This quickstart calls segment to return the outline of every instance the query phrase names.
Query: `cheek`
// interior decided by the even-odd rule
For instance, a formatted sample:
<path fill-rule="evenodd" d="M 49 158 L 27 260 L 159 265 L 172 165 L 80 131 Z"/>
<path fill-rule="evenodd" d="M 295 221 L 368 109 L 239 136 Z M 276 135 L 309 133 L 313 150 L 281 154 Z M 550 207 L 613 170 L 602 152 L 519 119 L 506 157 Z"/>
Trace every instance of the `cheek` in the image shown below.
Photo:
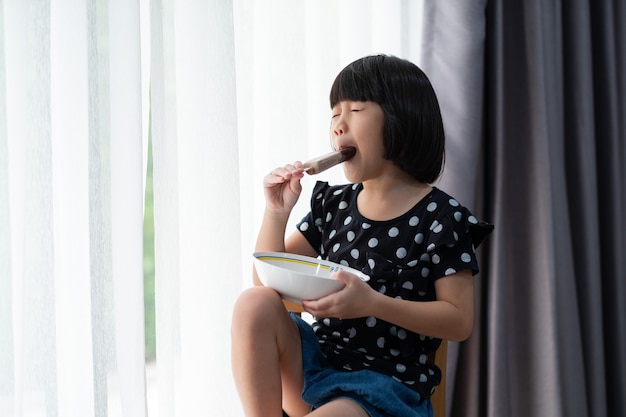
<path fill-rule="evenodd" d="M 371 143 L 370 149 L 372 154 L 381 157 L 383 157 L 385 153 L 385 148 L 383 136 L 382 131 L 378 134 L 372 134 L 370 138 L 370 145 Z"/>

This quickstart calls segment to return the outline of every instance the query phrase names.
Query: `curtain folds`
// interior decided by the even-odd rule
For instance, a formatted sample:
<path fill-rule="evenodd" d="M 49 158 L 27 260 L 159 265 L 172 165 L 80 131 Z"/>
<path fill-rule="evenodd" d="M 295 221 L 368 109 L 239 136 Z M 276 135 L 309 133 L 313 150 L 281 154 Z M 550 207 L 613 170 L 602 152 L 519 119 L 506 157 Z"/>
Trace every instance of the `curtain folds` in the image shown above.
<path fill-rule="evenodd" d="M 238 155 L 233 14 L 232 3 L 223 1 L 204 2 L 163 0 L 152 2 L 151 12 L 152 130 L 154 163 L 155 243 L 155 287 L 157 348 L 155 386 L 159 416 L 212 415 L 236 415 L 239 409 L 230 371 L 230 313 L 235 298 L 241 290 L 242 265 L 240 232 Z"/>
<path fill-rule="evenodd" d="M 0 148 L 1 152 L 0 199 L 1 260 L 0 265 L 0 416 L 22 416 L 27 415 L 66 416 L 145 415 L 142 259 L 142 164 L 138 8 L 125 2 L 41 1 L 5 1 L 0 7 L 1 24 L 0 61 Z"/>
<path fill-rule="evenodd" d="M 434 55 L 425 61 L 432 74 L 444 74 L 447 80 L 439 92 L 444 110 L 448 101 L 459 103 L 483 101 L 482 112 L 471 107 L 460 111 L 485 121 L 477 137 L 476 125 L 449 111 L 447 134 L 454 147 L 459 139 L 466 147 L 480 146 L 484 181 L 476 181 L 476 176 L 447 178 L 454 189 L 479 190 L 478 206 L 484 207 L 484 217 L 497 225 L 485 254 L 479 294 L 480 317 L 472 339 L 460 345 L 458 364 L 449 371 L 454 380 L 450 416 L 603 416 L 624 415 L 625 369 L 626 325 L 624 307 L 626 303 L 624 221 L 626 184 L 625 117 L 625 70 L 626 32 L 621 24 L 626 16 L 623 1 L 542 1 L 508 2 L 495 0 L 467 2 L 461 11 L 454 2 L 432 2 L 433 26 L 424 30 L 432 36 L 443 26 L 449 39 L 432 37 Z M 461 45 L 485 33 L 484 54 L 460 57 L 457 50 L 446 45 Z M 449 87 L 456 81 L 469 79 L 484 61 L 483 81 L 464 89 Z M 458 163 L 455 153 L 449 153 L 448 166 Z M 473 6 L 484 9 L 484 20 L 479 19 Z M 458 30 L 459 22 L 468 29 L 469 36 Z"/>
<path fill-rule="evenodd" d="M 429 1 L 425 2 L 422 57 L 423 68 L 428 75 L 438 95 L 446 134 L 446 158 L 444 172 L 438 185 L 452 194 L 480 218 L 485 218 L 483 198 L 484 186 L 484 136 L 482 128 L 484 99 L 481 93 L 484 86 L 483 62 L 485 39 L 485 14 L 486 0 L 459 3 L 454 1 Z M 476 325 L 471 339 L 459 350 L 459 343 L 449 342 L 446 391 L 446 410 L 452 410 L 460 401 L 456 398 L 477 396 L 482 382 L 479 364 L 468 352 L 475 353 L 481 352 L 479 342 L 482 328 Z M 475 277 L 476 292 L 480 293 L 486 273 L 486 268 L 483 261 L 482 273 Z M 491 244 L 489 238 L 479 250 L 479 259 L 484 260 L 483 250 Z M 482 313 L 481 309 L 476 308 L 476 322 L 480 321 Z"/>

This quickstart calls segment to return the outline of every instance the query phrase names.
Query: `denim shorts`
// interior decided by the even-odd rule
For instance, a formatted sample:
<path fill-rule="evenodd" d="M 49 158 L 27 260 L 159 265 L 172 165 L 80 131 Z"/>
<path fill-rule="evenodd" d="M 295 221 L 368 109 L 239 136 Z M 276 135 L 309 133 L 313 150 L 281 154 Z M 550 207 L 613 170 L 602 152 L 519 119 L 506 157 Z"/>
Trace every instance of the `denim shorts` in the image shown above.
<path fill-rule="evenodd" d="M 318 340 L 311 326 L 295 314 L 291 313 L 292 318 L 300 329 L 304 378 L 304 386 L 301 398 L 315 409 L 333 400 L 340 398 L 348 398 L 356 402 L 368 412 L 371 417 L 433 417 L 433 410 L 430 400 L 421 398 L 419 394 L 403 384 L 389 376 L 370 370 L 344 371 L 335 368 L 328 364 L 325 356 L 320 348 Z"/>

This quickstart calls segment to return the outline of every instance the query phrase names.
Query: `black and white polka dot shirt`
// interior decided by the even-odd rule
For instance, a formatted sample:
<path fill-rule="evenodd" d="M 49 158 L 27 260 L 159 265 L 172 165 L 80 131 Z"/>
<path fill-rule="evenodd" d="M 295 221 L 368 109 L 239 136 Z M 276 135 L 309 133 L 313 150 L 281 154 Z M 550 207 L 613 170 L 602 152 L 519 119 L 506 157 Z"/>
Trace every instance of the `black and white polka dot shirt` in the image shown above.
<path fill-rule="evenodd" d="M 404 215 L 388 221 L 373 221 L 362 216 L 357 209 L 356 198 L 363 184 L 332 186 L 325 182 L 317 182 L 311 200 L 311 211 L 297 226 L 309 242 L 318 252 L 322 258 L 358 269 L 371 277 L 369 283 L 372 288 L 391 297 L 415 301 L 432 301 L 436 299 L 434 285 L 435 279 L 470 268 L 475 275 L 479 271 L 474 249 L 492 230 L 492 226 L 478 220 L 454 199 L 434 186 L 430 193 Z M 442 340 L 414 333 L 374 317 L 363 318 L 345 320 L 328 318 L 313 323 L 313 328 L 330 363 L 345 370 L 371 369 L 391 376 L 427 398 L 442 379 L 440 371 L 433 363 L 434 353 Z"/>

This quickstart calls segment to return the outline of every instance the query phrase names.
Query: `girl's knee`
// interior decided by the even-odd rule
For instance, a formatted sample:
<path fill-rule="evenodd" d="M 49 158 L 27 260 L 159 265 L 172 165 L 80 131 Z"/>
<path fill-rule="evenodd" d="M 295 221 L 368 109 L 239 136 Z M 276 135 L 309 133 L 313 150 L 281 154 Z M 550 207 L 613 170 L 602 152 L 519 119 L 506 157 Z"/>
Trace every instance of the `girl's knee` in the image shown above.
<path fill-rule="evenodd" d="M 275 314 L 284 314 L 285 310 L 280 295 L 274 290 L 268 287 L 256 286 L 247 289 L 242 292 L 235 303 L 233 311 L 233 324 L 241 321 L 249 323 L 259 319 L 266 319 L 269 317 L 274 317 Z"/>

